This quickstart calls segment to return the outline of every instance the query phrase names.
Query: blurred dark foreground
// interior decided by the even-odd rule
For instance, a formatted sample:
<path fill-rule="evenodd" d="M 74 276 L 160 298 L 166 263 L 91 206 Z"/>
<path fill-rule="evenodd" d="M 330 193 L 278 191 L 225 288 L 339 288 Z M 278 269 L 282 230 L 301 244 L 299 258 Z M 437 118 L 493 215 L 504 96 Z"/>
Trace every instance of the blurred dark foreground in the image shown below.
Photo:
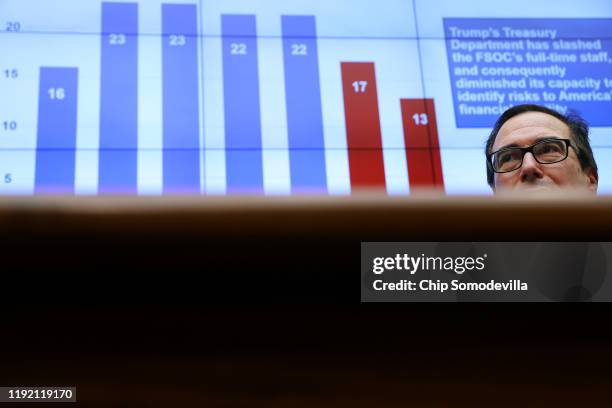
<path fill-rule="evenodd" d="M 609 304 L 360 304 L 360 241 L 610 241 L 612 200 L 555 198 L 534 200 L 487 198 L 381 198 L 365 196 L 354 198 L 245 198 L 238 199 L 68 198 L 0 199 L 0 240 L 2 248 L 1 383 L 5 386 L 77 386 L 78 406 L 224 406 L 493 406 L 608 405 L 612 362 L 608 332 Z"/>

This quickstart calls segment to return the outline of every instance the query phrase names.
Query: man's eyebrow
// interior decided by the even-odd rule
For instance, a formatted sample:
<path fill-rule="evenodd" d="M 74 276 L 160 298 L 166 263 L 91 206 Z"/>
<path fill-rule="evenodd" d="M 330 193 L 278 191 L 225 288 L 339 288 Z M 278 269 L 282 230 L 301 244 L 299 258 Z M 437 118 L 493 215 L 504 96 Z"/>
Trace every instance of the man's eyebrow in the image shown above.
<path fill-rule="evenodd" d="M 535 140 L 532 144 L 545 140 L 549 140 L 562 139 L 561 137 L 555 136 L 543 136 L 535 139 Z M 511 143 L 503 146 L 496 150 L 501 150 L 506 148 L 517 147 L 521 147 L 521 146 L 515 143 Z"/>

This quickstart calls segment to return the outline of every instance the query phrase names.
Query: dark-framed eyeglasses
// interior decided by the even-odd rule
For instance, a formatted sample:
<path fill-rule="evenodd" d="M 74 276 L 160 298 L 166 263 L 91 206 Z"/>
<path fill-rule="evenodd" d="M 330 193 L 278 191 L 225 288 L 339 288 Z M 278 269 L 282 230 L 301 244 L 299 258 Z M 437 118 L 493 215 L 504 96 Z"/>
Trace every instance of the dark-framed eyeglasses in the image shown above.
<path fill-rule="evenodd" d="M 546 138 L 526 147 L 506 147 L 486 155 L 488 164 L 494 172 L 499 173 L 511 172 L 518 169 L 522 166 L 524 155 L 529 151 L 538 163 L 545 164 L 550 164 L 559 162 L 564 160 L 568 157 L 569 147 L 573 147 L 569 139 L 551 138 Z"/>

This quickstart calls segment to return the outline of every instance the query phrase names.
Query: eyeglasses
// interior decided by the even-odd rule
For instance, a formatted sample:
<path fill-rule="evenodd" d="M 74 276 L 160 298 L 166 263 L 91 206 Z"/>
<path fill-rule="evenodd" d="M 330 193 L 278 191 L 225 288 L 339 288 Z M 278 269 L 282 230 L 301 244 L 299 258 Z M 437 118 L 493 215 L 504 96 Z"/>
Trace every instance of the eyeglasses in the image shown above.
<path fill-rule="evenodd" d="M 564 160 L 568 157 L 569 147 L 573 147 L 570 140 L 564 139 L 551 138 L 539 141 L 527 147 L 506 147 L 487 155 L 488 163 L 494 172 L 499 173 L 511 172 L 518 169 L 522 166 L 524 155 L 529 151 L 538 163 L 545 164 L 550 164 L 559 162 Z"/>

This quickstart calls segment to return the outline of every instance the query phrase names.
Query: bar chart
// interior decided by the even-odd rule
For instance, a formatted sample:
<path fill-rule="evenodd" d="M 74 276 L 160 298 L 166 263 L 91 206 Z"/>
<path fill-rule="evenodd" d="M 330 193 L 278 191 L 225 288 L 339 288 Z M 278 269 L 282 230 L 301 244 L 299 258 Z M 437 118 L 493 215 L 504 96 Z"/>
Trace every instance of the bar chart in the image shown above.
<path fill-rule="evenodd" d="M 9 0 L 8 15 L 18 21 L 18 29 L 3 31 L 0 46 L 34 50 L 38 58 L 15 55 L 14 69 L 22 73 L 17 83 L 24 89 L 37 85 L 37 110 L 24 100 L 20 111 L 38 114 L 19 119 L 20 138 L 0 138 L 0 194 L 349 194 L 363 190 L 405 195 L 415 187 L 444 186 L 437 135 L 431 140 L 416 128 L 407 128 L 402 97 L 423 97 L 413 28 L 396 19 L 391 26 L 374 24 L 366 29 L 338 28 L 332 10 L 322 2 L 298 1 L 289 6 L 266 6 L 240 0 L 226 2 L 122 1 L 90 1 L 85 4 L 62 0 L 63 8 L 78 7 L 81 16 L 65 20 L 42 17 L 54 10 L 41 10 L 41 15 L 33 15 L 15 1 Z M 372 12 L 366 1 L 359 1 L 345 19 L 354 23 Z M 412 10 L 400 1 L 387 1 L 385 12 L 401 10 L 408 14 Z M 375 71 L 383 72 L 382 88 Z M 425 108 L 433 110 L 433 100 Z"/>
<path fill-rule="evenodd" d="M 480 11 L 477 0 L 466 0 L 464 7 L 437 8 L 421 0 L 342 1 L 302 0 L 279 2 L 248 0 L 205 1 L 201 0 L 58 0 L 54 3 L 35 0 L 6 0 L 1 3 L 0 49 L 6 57 L 0 63 L 0 194 L 152 195 L 313 194 L 345 195 L 365 191 L 407 195 L 421 189 L 434 189 L 447 193 L 488 193 L 482 148 L 488 129 L 465 127 L 470 118 L 456 122 L 451 70 L 445 49 L 450 25 L 473 24 L 475 20 L 456 18 L 462 12 L 473 17 L 488 16 L 492 11 Z M 595 154 L 606 158 L 610 150 L 605 126 L 594 128 Z M 612 16 L 608 6 L 589 0 L 587 9 Z M 549 27 L 555 21 L 542 19 Z"/>

